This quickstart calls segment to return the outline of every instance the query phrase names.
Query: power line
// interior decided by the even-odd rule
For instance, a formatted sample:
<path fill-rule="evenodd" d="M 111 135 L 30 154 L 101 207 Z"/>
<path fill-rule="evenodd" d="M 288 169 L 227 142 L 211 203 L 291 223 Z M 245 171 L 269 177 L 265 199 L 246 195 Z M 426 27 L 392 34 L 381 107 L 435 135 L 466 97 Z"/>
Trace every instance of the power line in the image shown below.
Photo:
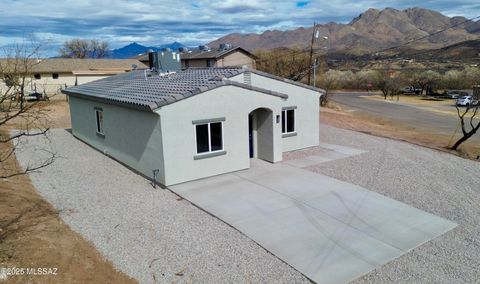
<path fill-rule="evenodd" d="M 377 54 L 385 52 L 391 50 L 397 49 L 401 47 L 406 46 L 412 43 L 423 40 L 430 37 L 437 35 L 455 27 L 462 25 L 466 23 L 470 22 L 474 23 L 473 20 L 480 19 L 480 16 L 476 16 L 450 26 L 440 30 L 415 39 L 410 40 L 395 46 L 380 49 L 369 54 L 365 54 L 354 59 L 355 60 L 367 60 L 372 61 L 372 56 L 378 56 Z M 280 57 L 285 57 L 298 54 L 305 53 L 308 51 L 304 51 L 292 50 L 289 54 L 285 54 Z M 299 75 L 303 74 L 310 71 L 314 66 L 310 66 L 305 69 L 299 72 Z M 420 54 L 427 53 L 433 50 L 423 50 L 417 52 Z M 315 32 L 316 25 L 314 25 L 313 32 Z M 381 59 L 391 59 L 391 56 L 386 58 Z M 328 58 L 328 53 L 327 56 Z"/>
<path fill-rule="evenodd" d="M 388 60 L 393 58 L 397 55 L 393 55 L 377 59 L 371 57 L 377 57 L 379 53 L 382 53 L 391 50 L 397 49 L 408 45 L 415 42 L 420 41 L 433 36 L 437 35 L 455 27 L 468 23 L 469 25 L 474 24 L 473 20 L 479 19 L 480 16 L 476 16 L 450 26 L 440 30 L 415 39 L 410 40 L 406 42 L 391 47 L 383 48 L 373 52 L 359 56 L 353 59 L 341 60 L 344 61 L 350 60 L 361 61 L 369 61 Z M 416 52 L 408 54 L 408 56 L 412 56 L 436 52 L 440 49 L 435 50 L 419 50 Z M 450 46 L 449 44 L 445 46 L 441 48 L 444 48 Z"/>
<path fill-rule="evenodd" d="M 419 41 L 430 37 L 444 32 L 455 27 L 462 25 L 466 23 L 480 18 L 480 16 L 476 16 L 476 17 L 471 18 L 456 24 L 450 26 L 441 30 L 426 35 L 403 43 L 396 46 L 385 48 L 377 51 L 374 53 L 379 53 L 405 46 L 417 41 Z"/>
<path fill-rule="evenodd" d="M 436 35 L 444 32 L 455 27 L 459 26 L 477 19 L 480 19 L 480 16 L 475 16 L 477 17 L 470 18 L 456 24 L 447 27 L 441 30 L 431 33 L 428 34 L 424 36 L 414 39 L 408 41 L 395 46 L 380 49 L 369 54 L 362 55 L 362 57 L 365 57 L 369 55 L 373 55 L 387 51 L 396 49 L 410 44 Z M 290 54 L 286 54 L 281 57 L 286 57 L 286 56 L 298 54 L 307 52 L 306 50 L 302 51 L 292 50 Z M 423 53 L 427 53 L 432 51 L 430 50 L 424 50 L 419 52 Z M 318 50 L 320 49 L 314 49 L 314 51 Z M 315 30 L 316 24 L 313 29 Z M 469 23 L 472 24 L 474 23 Z"/>

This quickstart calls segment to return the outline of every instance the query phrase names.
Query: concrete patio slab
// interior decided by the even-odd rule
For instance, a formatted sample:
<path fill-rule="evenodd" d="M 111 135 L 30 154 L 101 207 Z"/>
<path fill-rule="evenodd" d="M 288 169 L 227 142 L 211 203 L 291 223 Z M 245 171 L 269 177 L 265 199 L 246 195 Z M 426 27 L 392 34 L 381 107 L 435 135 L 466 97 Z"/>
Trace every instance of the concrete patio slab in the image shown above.
<path fill-rule="evenodd" d="M 175 192 L 236 228 L 317 283 L 343 283 L 354 279 L 424 243 L 454 228 L 456 224 L 358 186 L 305 170 L 286 163 L 272 164 L 258 160 L 252 159 L 250 169 L 177 185 L 169 187 Z M 361 150 L 326 144 L 337 157 L 359 154 Z"/>
<path fill-rule="evenodd" d="M 313 166 L 321 163 L 328 162 L 349 157 L 352 156 L 362 154 L 368 152 L 363 150 L 352 148 L 344 146 L 336 145 L 325 143 L 320 143 L 319 147 L 321 150 L 318 155 L 312 155 L 305 157 L 289 160 L 284 161 L 283 163 L 289 165 L 299 168 L 303 168 Z"/>

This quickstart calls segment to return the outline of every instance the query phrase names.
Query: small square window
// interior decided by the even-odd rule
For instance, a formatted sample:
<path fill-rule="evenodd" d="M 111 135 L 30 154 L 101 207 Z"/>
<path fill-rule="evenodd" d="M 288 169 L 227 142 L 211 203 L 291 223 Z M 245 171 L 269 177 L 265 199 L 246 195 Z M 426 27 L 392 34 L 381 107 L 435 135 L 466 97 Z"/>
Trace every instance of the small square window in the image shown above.
<path fill-rule="evenodd" d="M 41 74 L 37 73 L 35 75 L 34 73 L 34 77 L 36 80 L 40 80 L 41 78 Z"/>
<path fill-rule="evenodd" d="M 200 124 L 195 125 L 196 139 L 196 150 L 197 154 L 202 154 L 207 153 L 218 152 L 223 150 L 223 126 L 222 122 L 210 122 L 212 123 Z"/>
<path fill-rule="evenodd" d="M 52 76 L 53 79 L 58 79 L 59 78 L 59 74 L 57 73 L 53 73 Z"/>

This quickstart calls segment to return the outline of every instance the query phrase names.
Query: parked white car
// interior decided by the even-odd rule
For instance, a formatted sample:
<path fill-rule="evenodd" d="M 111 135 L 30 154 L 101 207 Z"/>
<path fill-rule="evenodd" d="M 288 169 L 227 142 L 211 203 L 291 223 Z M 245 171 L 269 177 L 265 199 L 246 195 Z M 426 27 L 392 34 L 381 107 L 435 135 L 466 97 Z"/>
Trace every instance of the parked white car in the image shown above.
<path fill-rule="evenodd" d="M 474 96 L 462 96 L 456 100 L 456 105 L 459 106 L 468 106 L 477 105 L 479 102 L 472 97 Z"/>

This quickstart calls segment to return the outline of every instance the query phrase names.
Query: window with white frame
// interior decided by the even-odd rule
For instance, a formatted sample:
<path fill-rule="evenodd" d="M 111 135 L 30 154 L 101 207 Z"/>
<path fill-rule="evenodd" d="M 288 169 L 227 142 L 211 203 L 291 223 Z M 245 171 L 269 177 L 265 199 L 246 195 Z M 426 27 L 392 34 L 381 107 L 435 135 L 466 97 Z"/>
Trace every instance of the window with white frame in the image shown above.
<path fill-rule="evenodd" d="M 296 109 L 293 107 L 289 108 L 284 108 L 282 111 L 282 134 L 287 134 L 296 132 L 295 131 L 295 113 Z"/>
<path fill-rule="evenodd" d="M 103 126 L 103 110 L 99 108 L 97 108 L 95 109 L 96 119 L 96 132 L 99 134 L 104 135 Z"/>
<path fill-rule="evenodd" d="M 223 121 L 218 121 L 216 122 L 212 122 L 195 124 L 196 146 L 196 154 L 200 154 L 213 153 L 223 151 Z"/>

